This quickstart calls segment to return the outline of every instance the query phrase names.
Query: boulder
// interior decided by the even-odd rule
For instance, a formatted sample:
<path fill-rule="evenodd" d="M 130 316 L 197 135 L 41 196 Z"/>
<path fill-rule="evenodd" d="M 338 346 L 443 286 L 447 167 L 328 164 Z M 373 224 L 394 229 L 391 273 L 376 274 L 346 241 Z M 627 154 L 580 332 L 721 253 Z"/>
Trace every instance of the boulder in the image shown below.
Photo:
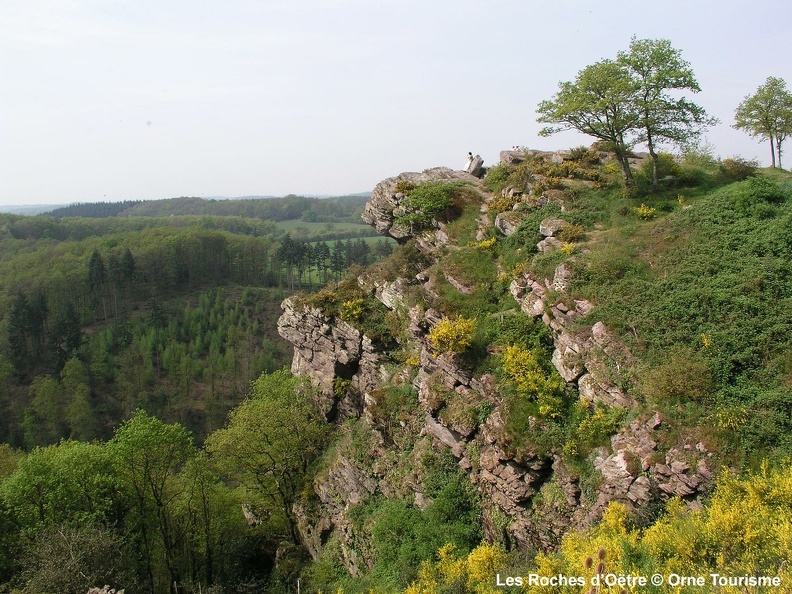
<path fill-rule="evenodd" d="M 394 177 L 388 178 L 377 184 L 364 208 L 362 216 L 364 221 L 375 228 L 379 234 L 391 237 L 402 243 L 406 242 L 412 235 L 411 230 L 396 223 L 396 219 L 404 212 L 401 204 L 405 197 L 404 193 L 396 192 L 396 185 L 400 182 L 417 184 L 435 181 L 466 181 L 477 185 L 481 183 L 479 179 L 465 171 L 456 171 L 443 167 L 426 170 L 420 173 L 414 172 L 406 172 Z"/>
<path fill-rule="evenodd" d="M 570 223 L 560 218 L 553 217 L 542 220 L 539 227 L 539 233 L 545 237 L 554 237 L 565 227 Z"/>
<path fill-rule="evenodd" d="M 517 229 L 524 219 L 524 216 L 520 213 L 516 211 L 507 211 L 498 214 L 495 219 L 495 226 L 500 232 L 507 236 L 512 235 Z"/>
<path fill-rule="evenodd" d="M 466 172 L 478 178 L 483 177 L 484 173 L 483 163 L 484 162 L 480 155 L 476 155 L 469 163 L 467 167 Z"/>
<path fill-rule="evenodd" d="M 538 243 L 537 244 L 537 249 L 541 252 L 546 253 L 555 251 L 561 248 L 563 245 L 561 241 L 554 237 L 547 237 Z"/>
<path fill-rule="evenodd" d="M 499 155 L 500 163 L 503 164 L 519 164 L 525 160 L 526 156 L 524 152 L 520 150 L 507 150 L 503 151 L 500 151 Z"/>

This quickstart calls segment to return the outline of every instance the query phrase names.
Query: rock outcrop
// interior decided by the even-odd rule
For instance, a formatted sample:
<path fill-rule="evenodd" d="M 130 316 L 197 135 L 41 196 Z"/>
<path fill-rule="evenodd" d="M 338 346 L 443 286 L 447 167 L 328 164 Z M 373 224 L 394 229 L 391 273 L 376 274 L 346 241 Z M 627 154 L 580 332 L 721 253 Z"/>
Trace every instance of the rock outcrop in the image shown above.
<path fill-rule="evenodd" d="M 278 321 L 278 330 L 281 336 L 295 346 L 291 369 L 293 374 L 309 378 L 320 390 L 319 407 L 328 420 L 360 415 L 363 410 L 363 394 L 375 388 L 382 380 L 380 373 L 380 356 L 374 349 L 370 340 L 352 325 L 342 320 L 325 316 L 318 308 L 299 305 L 294 298 L 288 298 L 282 304 L 283 313 Z"/>
<path fill-rule="evenodd" d="M 610 500 L 636 508 L 663 497 L 678 496 L 694 505 L 711 478 L 708 453 L 701 443 L 684 443 L 666 450 L 660 444 L 664 422 L 659 414 L 638 416 L 591 456 L 599 486 L 584 493 L 577 476 L 568 469 L 561 454 L 517 451 L 508 437 L 504 419 L 508 413 L 491 374 L 475 375 L 456 355 L 436 353 L 427 336 L 443 316 L 439 311 L 413 304 L 406 292 L 424 291 L 429 301 L 435 293 L 432 287 L 438 276 L 464 294 L 473 289 L 454 277 L 453 271 L 440 269 L 434 276 L 426 271 L 413 278 L 360 279 L 360 284 L 395 314 L 407 317 L 405 335 L 399 338 L 402 348 L 412 353 L 402 371 L 386 367 L 387 355 L 376 351 L 368 338 L 355 326 L 291 299 L 284 301 L 279 333 L 294 345 L 293 373 L 309 377 L 322 391 L 322 409 L 329 420 L 356 416 L 367 423 L 374 446 L 365 463 L 340 452 L 314 484 L 315 503 L 299 505 L 300 530 L 310 554 L 317 556 L 332 533 L 339 537 L 345 564 L 353 576 L 370 562 L 364 535 L 356 534 L 347 510 L 374 493 L 411 499 L 422 509 L 428 502 L 419 474 L 398 473 L 399 461 L 386 451 L 398 439 L 415 444 L 416 453 L 423 448 L 448 449 L 483 496 L 484 524 L 488 536 L 507 540 L 521 546 L 552 550 L 568 530 L 588 526 L 600 518 Z M 522 311 L 541 320 L 549 328 L 555 345 L 551 361 L 568 386 L 592 410 L 621 408 L 637 412 L 639 404 L 623 371 L 635 362 L 631 353 L 601 321 L 590 320 L 594 307 L 589 301 L 572 299 L 566 294 L 573 277 L 573 267 L 566 263 L 557 267 L 551 280 L 522 273 L 513 280 L 509 290 Z M 397 225 L 395 214 L 405 194 L 395 191 L 399 182 L 414 184 L 435 180 L 465 180 L 480 189 L 479 180 L 468 173 L 441 168 L 419 173 L 405 173 L 377 184 L 362 216 L 382 234 L 404 243 L 412 232 Z M 418 393 L 418 405 L 405 418 L 383 418 L 378 410 L 382 389 L 409 381 Z M 416 243 L 420 249 L 434 249 L 449 242 L 442 223 L 435 221 L 429 232 L 433 239 Z M 507 235 L 514 232 L 523 215 L 509 210 L 495 218 L 495 226 Z M 539 230 L 548 242 L 569 223 L 560 218 L 544 219 Z M 478 220 L 480 235 L 491 224 L 486 212 Z M 509 153 L 508 159 L 528 158 L 528 152 Z M 540 421 L 528 429 L 541 431 Z M 563 160 L 562 152 L 549 156 Z"/>
<path fill-rule="evenodd" d="M 485 171 L 483 166 L 484 162 L 480 155 L 476 155 L 470 162 L 467 167 L 465 171 L 471 175 L 475 177 L 480 178 L 484 176 Z"/>
<path fill-rule="evenodd" d="M 373 190 L 371 196 L 364 209 L 362 217 L 368 224 L 373 226 L 381 235 L 388 236 L 402 243 L 408 240 L 412 235 L 410 229 L 397 223 L 398 209 L 405 197 L 405 193 L 397 191 L 397 184 L 401 182 L 408 184 L 417 184 L 434 181 L 464 181 L 479 186 L 481 180 L 467 172 L 452 170 L 448 168 L 435 168 L 419 173 L 409 172 L 381 181 Z"/>

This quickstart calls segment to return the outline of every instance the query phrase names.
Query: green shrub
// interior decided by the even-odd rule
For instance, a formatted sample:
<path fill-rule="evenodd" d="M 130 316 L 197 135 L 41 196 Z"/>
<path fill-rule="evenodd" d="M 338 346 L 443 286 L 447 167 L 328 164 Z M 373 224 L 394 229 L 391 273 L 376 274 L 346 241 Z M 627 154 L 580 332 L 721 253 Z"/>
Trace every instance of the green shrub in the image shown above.
<path fill-rule="evenodd" d="M 643 373 L 641 381 L 641 387 L 644 394 L 650 401 L 656 404 L 661 403 L 675 404 L 687 400 L 700 401 L 709 396 L 712 389 L 712 372 L 708 363 L 702 355 L 687 348 L 679 348 L 672 353 L 665 362 Z"/>
<path fill-rule="evenodd" d="M 563 242 L 573 243 L 582 240 L 585 235 L 585 226 L 578 224 L 567 224 L 559 231 L 559 239 Z"/>
<path fill-rule="evenodd" d="M 459 191 L 460 183 L 438 182 L 426 182 L 415 186 L 401 203 L 401 207 L 405 209 L 405 214 L 396 218 L 396 223 L 416 230 L 424 228 L 430 225 L 432 219 L 440 217 L 446 219 L 442 215 L 454 205 L 453 197 Z"/>
<path fill-rule="evenodd" d="M 741 181 L 755 174 L 758 168 L 758 162 L 755 160 L 750 160 L 737 156 L 728 158 L 719 164 L 716 179 L 719 183 L 731 183 L 737 181 Z"/>
<path fill-rule="evenodd" d="M 413 183 L 407 180 L 399 180 L 396 184 L 394 189 L 395 193 L 401 193 L 405 195 L 410 195 L 412 191 L 416 188 L 416 184 Z"/>
<path fill-rule="evenodd" d="M 483 181 L 483 187 L 488 191 L 494 193 L 500 193 L 502 189 L 506 186 L 510 176 L 513 172 L 514 166 L 503 163 L 499 163 L 488 168 Z"/>

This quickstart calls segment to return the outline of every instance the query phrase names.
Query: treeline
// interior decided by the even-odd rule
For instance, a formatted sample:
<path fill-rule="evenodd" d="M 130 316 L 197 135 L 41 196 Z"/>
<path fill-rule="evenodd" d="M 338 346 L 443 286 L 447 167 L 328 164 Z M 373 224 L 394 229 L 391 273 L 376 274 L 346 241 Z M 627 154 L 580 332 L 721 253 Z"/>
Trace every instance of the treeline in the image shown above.
<path fill-rule="evenodd" d="M 141 200 L 127 200 L 119 202 L 110 202 L 78 203 L 48 211 L 48 215 L 56 218 L 67 217 L 89 217 L 94 218 L 115 217 L 120 213 L 133 207 L 141 203 Z"/>
<path fill-rule="evenodd" d="M 361 223 L 360 216 L 368 197 L 355 195 L 321 199 L 292 195 L 280 198 L 216 200 L 191 197 L 144 201 L 129 201 L 122 203 L 89 203 L 73 205 L 56 209 L 46 214 L 55 218 L 76 217 L 102 218 L 107 217 L 163 217 L 197 215 L 230 216 L 264 219 L 279 221 L 300 219 L 311 222 L 346 222 Z"/>
<path fill-rule="evenodd" d="M 337 241 L 331 247 L 324 241 L 312 243 L 293 239 L 288 233 L 275 253 L 285 273 L 285 286 L 291 290 L 323 286 L 331 280 L 337 282 L 348 268 L 354 265 L 366 266 L 375 260 L 390 255 L 394 245 L 383 240 L 378 241 L 373 248 L 364 239 Z"/>
<path fill-rule="evenodd" d="M 205 229 L 223 231 L 236 234 L 277 239 L 285 233 L 274 221 L 232 216 L 222 217 L 198 216 L 178 216 L 161 218 L 143 217 L 119 218 L 115 217 L 101 218 L 74 217 L 58 218 L 51 216 L 31 216 L 0 214 L 0 239 L 33 240 L 48 239 L 58 241 L 81 241 L 88 238 L 149 229 L 167 227 L 180 229 L 194 227 Z M 3 252 L 14 247 L 6 244 L 2 246 Z"/>

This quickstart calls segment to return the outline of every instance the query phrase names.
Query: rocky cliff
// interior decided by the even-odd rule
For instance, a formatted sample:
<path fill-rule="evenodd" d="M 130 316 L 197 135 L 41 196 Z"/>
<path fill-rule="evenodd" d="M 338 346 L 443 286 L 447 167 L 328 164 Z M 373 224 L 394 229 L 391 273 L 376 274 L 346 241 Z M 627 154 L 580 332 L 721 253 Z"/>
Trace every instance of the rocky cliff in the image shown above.
<path fill-rule="evenodd" d="M 465 207 L 477 209 L 475 220 L 477 239 L 514 233 L 528 212 L 546 203 L 564 203 L 564 191 L 555 189 L 529 195 L 528 188 L 510 189 L 507 211 L 498 212 L 499 197 L 487 193 L 476 176 L 443 168 L 389 178 L 375 187 L 363 218 L 384 235 L 416 247 L 431 267 L 410 276 L 399 276 L 398 267 L 379 266 L 358 278 L 360 288 L 381 302 L 402 325 L 397 352 L 379 352 L 361 328 L 293 299 L 284 301 L 279 333 L 294 345 L 292 372 L 309 377 L 320 388 L 323 409 L 329 421 L 358 418 L 356 439 L 368 445 L 364 457 L 351 443 L 349 426 L 339 428 L 339 444 L 314 482 L 315 497 L 298 507 L 302 532 L 308 550 L 316 558 L 332 533 L 340 538 L 345 567 L 354 575 L 370 563 L 365 534 L 357 533 L 347 512 L 373 494 L 410 499 L 419 508 L 428 503 L 417 458 L 419 454 L 448 448 L 482 496 L 486 536 L 515 546 L 553 549 L 567 530 L 587 526 L 600 518 L 609 501 L 620 501 L 635 510 L 645 509 L 650 502 L 677 495 L 694 507 L 712 475 L 704 444 L 681 436 L 669 445 L 665 420 L 639 399 L 625 372 L 634 362 L 632 354 L 596 316 L 596 308 L 586 300 L 569 298 L 567 291 L 573 272 L 566 262 L 556 267 L 552 278 L 539 278 L 526 271 L 513 275 L 509 289 L 515 308 L 545 323 L 553 340 L 552 364 L 566 383 L 568 392 L 592 410 L 625 409 L 623 425 L 611 436 L 609 445 L 595 448 L 585 462 L 591 470 L 584 482 L 563 448 L 535 452 L 515 447 L 505 427 L 509 410 L 492 372 L 477 373 L 461 356 L 435 351 L 428 333 L 445 316 L 433 306 L 440 277 L 462 294 L 475 288 L 453 278 L 453 271 L 443 265 L 445 257 L 459 250 L 447 220 L 436 220 L 418 232 L 398 223 L 405 195 L 400 182 L 415 184 L 436 181 L 464 181 L 478 199 Z M 538 230 L 543 238 L 539 250 L 559 249 L 561 241 L 552 242 L 566 223 L 562 218 L 543 220 Z M 386 397 L 401 387 L 412 386 L 417 393 L 417 404 L 383 412 Z M 519 157 L 507 151 L 502 158 L 508 162 Z M 564 160 L 563 154 L 549 153 L 548 158 Z M 537 420 L 532 430 L 542 431 L 541 421 Z"/>

